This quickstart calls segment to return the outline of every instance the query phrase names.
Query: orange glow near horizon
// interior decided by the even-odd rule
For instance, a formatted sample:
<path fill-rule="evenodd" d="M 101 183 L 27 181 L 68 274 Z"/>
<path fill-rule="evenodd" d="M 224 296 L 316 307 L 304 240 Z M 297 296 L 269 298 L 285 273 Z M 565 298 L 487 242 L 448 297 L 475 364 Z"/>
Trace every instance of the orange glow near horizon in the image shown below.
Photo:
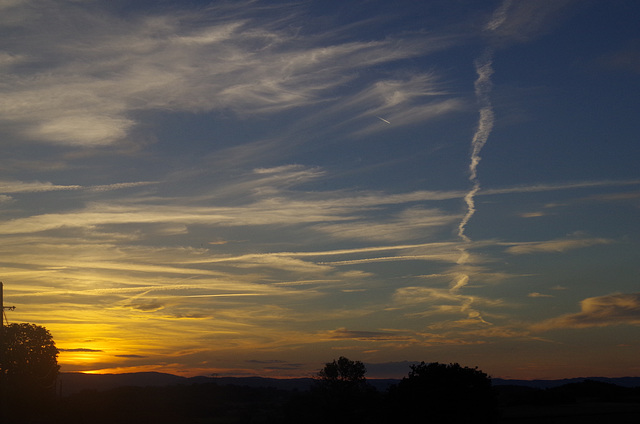
<path fill-rule="evenodd" d="M 104 359 L 105 355 L 101 352 L 89 352 L 81 351 L 77 352 L 69 351 L 62 351 L 59 355 L 59 362 L 63 364 L 67 363 L 77 365 L 86 365 L 98 362 Z"/>
<path fill-rule="evenodd" d="M 165 372 L 171 374 L 176 374 L 172 372 L 158 370 L 156 366 L 140 366 L 138 367 L 123 367 L 105 368 L 89 370 L 75 371 L 70 372 L 78 372 L 84 374 L 121 374 L 128 373 L 151 372 Z"/>

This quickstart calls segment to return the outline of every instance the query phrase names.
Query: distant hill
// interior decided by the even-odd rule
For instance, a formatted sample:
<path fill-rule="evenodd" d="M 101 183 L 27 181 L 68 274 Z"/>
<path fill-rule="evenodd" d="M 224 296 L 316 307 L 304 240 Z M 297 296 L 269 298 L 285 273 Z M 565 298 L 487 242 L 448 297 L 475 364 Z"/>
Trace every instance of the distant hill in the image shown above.
<path fill-rule="evenodd" d="M 102 391 L 124 386 L 138 386 L 142 387 L 151 386 L 165 386 L 188 383 L 188 378 L 165 373 L 149 372 L 134 373 L 112 374 L 99 374 L 67 373 L 59 373 L 58 381 L 59 392 L 63 395 L 68 395 L 85 390 L 91 390 Z"/>
<path fill-rule="evenodd" d="M 518 380 L 493 378 L 492 381 L 493 385 L 507 385 L 522 386 L 541 389 L 544 389 L 557 387 L 572 383 L 578 383 L 589 380 L 613 384 L 620 386 L 629 388 L 640 387 L 640 377 L 627 377 L 617 378 L 595 377 L 586 377 L 584 378 L 577 378 L 553 380 Z"/>
<path fill-rule="evenodd" d="M 216 383 L 220 385 L 233 385 L 253 387 L 272 387 L 285 390 L 307 390 L 313 382 L 313 378 L 281 379 L 255 377 L 206 377 L 202 376 L 188 378 L 165 373 L 153 372 L 141 372 L 139 373 L 107 374 L 60 373 L 58 379 L 59 392 L 64 396 L 87 390 L 103 391 L 119 387 L 129 386 L 150 387 L 177 385 L 187 385 L 201 383 Z"/>
<path fill-rule="evenodd" d="M 58 380 L 59 393 L 65 396 L 85 390 L 103 391 L 125 386 L 152 387 L 178 385 L 189 385 L 199 383 L 209 383 L 214 382 L 220 385 L 232 385 L 254 387 L 271 387 L 286 390 L 308 390 L 314 379 L 308 378 L 281 379 L 257 377 L 183 377 L 165 373 L 151 372 L 142 372 L 141 373 L 103 374 L 60 373 Z M 521 386 L 544 389 L 590 380 L 614 384 L 624 387 L 640 387 L 640 377 L 611 378 L 591 377 L 556 380 L 520 380 L 492 379 L 493 384 L 497 386 Z M 391 385 L 398 383 L 400 379 L 367 379 L 367 382 L 380 391 L 384 391 Z"/>

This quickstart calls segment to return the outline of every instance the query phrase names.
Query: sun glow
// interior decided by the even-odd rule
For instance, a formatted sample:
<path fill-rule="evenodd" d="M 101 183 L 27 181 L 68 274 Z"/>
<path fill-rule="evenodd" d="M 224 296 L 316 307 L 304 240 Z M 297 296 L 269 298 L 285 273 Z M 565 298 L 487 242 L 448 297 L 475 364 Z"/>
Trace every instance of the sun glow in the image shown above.
<path fill-rule="evenodd" d="M 105 359 L 107 355 L 100 351 L 66 351 L 62 350 L 59 359 L 62 364 L 67 364 L 82 365 L 95 363 Z"/>

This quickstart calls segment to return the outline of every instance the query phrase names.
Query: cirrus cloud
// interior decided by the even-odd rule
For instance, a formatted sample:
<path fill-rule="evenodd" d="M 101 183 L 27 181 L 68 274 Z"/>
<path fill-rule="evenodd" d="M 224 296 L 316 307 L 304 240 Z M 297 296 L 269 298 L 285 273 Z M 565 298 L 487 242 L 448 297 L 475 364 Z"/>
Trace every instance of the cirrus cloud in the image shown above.
<path fill-rule="evenodd" d="M 514 254 L 547 253 L 560 253 L 570 250 L 604 244 L 609 244 L 613 241 L 603 238 L 591 238 L 587 239 L 562 239 L 538 242 L 519 243 L 506 249 L 508 253 Z"/>
<path fill-rule="evenodd" d="M 640 325 L 640 293 L 621 293 L 596 297 L 586 298 L 580 302 L 581 312 L 563 315 L 558 317 L 549 319 L 533 326 L 532 329 L 539 331 L 543 331 L 561 328 L 577 328 L 600 327 L 625 324 L 630 325 Z"/>
<path fill-rule="evenodd" d="M 401 37 L 349 42 L 332 40 L 330 34 L 301 35 L 292 29 L 297 17 L 296 7 L 280 8 L 276 20 L 263 16 L 258 19 L 245 12 L 241 18 L 238 14 L 252 2 L 235 2 L 231 5 L 212 5 L 207 12 L 219 18 L 205 21 L 196 11 L 183 11 L 175 15 L 133 15 L 125 19 L 105 7 L 97 20 L 95 12 L 81 2 L 62 2 L 42 1 L 36 14 L 24 8 L 7 8 L 2 24 L 12 20 L 27 33 L 24 37 L 12 37 L 11 46 L 0 41 L 0 50 L 14 50 L 0 56 L 0 65 L 22 68 L 7 77 L 0 91 L 0 113 L 4 122 L 11 123 L 10 133 L 22 139 L 66 146 L 97 147 L 111 145 L 129 138 L 140 121 L 140 114 L 153 111 L 231 113 L 240 116 L 267 115 L 286 110 L 339 100 L 343 103 L 361 102 L 363 94 L 335 94 L 336 89 L 354 81 L 362 69 L 416 57 L 440 50 L 453 44 L 447 37 Z M 425 106 L 430 114 L 439 115 L 460 109 L 459 101 L 450 100 L 424 105 L 422 97 L 433 93 L 430 75 L 399 82 L 394 79 L 376 84 L 363 91 L 383 99 L 363 114 L 390 112 L 396 124 L 408 124 L 424 118 Z M 73 27 L 82 32 L 82 39 L 67 29 Z M 416 99 L 415 85 L 421 85 L 420 98 Z M 28 59 L 21 51 L 29 51 Z"/>

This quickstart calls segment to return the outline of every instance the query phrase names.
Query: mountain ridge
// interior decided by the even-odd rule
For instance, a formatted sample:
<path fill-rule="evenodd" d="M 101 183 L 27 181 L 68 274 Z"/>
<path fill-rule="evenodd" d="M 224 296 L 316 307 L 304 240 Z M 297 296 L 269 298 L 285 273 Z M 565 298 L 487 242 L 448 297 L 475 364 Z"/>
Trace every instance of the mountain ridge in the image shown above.
<path fill-rule="evenodd" d="M 88 374 L 73 372 L 61 372 L 58 378 L 58 391 L 60 395 L 66 396 L 86 390 L 103 391 L 125 386 L 137 386 L 141 387 L 158 386 L 185 385 L 204 383 L 215 383 L 223 385 L 233 385 L 255 387 L 272 387 L 285 390 L 308 390 L 313 382 L 314 378 L 285 378 L 281 379 L 255 376 L 247 377 L 209 377 L 205 376 L 185 377 L 167 373 L 155 372 L 146 372 L 111 374 Z M 525 380 L 492 378 L 493 384 L 497 386 L 522 386 L 539 389 L 545 389 L 590 380 L 618 385 L 624 387 L 640 387 L 640 377 L 624 377 L 618 378 L 596 377 L 583 377 L 553 380 Z M 380 391 L 386 390 L 390 386 L 397 383 L 402 379 L 368 379 L 366 381 Z"/>

